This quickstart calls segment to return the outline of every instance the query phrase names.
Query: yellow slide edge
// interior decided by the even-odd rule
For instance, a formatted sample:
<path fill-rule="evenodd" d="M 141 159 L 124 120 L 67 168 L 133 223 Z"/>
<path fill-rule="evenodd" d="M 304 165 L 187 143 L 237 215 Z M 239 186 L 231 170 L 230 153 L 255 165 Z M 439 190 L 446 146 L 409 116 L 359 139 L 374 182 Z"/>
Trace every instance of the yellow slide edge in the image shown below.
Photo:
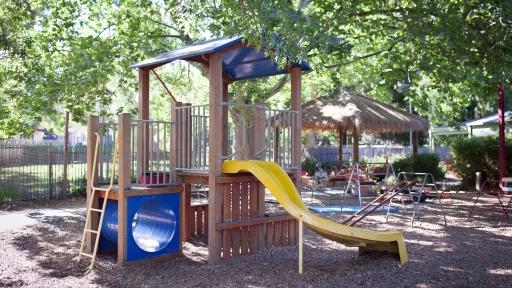
<path fill-rule="evenodd" d="M 366 253 L 372 251 L 381 251 L 393 253 L 399 256 L 401 263 L 406 263 L 408 259 L 405 243 L 402 233 L 398 231 L 376 231 L 368 229 L 346 226 L 318 216 L 310 212 L 302 200 L 293 182 L 284 170 L 277 163 L 257 160 L 226 160 L 223 164 L 222 171 L 229 174 L 243 172 L 250 172 L 265 186 L 288 213 L 298 220 L 302 216 L 304 223 L 311 229 L 323 237 L 350 246 L 358 246 L 360 253 Z"/>

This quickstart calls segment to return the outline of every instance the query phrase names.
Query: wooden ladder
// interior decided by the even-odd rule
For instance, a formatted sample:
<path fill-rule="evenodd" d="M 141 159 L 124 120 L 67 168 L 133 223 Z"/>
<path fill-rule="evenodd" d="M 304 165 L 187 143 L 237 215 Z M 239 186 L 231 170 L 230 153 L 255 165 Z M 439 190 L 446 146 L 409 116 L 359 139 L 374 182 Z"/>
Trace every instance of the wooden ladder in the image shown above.
<path fill-rule="evenodd" d="M 357 223 L 386 203 L 390 202 L 393 197 L 405 190 L 415 185 L 417 181 L 402 181 L 389 189 L 383 194 L 375 199 L 345 220 L 341 223 L 351 226 L 353 226 Z"/>
<path fill-rule="evenodd" d="M 96 261 L 99 241 L 105 212 L 109 194 L 113 189 L 114 180 L 116 171 L 115 167 L 118 158 L 117 152 L 118 144 L 116 140 L 114 147 L 109 187 L 95 187 L 94 184 L 91 188 L 90 200 L 87 204 L 87 208 L 86 221 L 82 236 L 81 244 L 78 261 L 82 260 L 82 256 L 87 257 L 91 259 L 90 269 L 94 268 Z M 96 139 L 96 145 L 94 155 L 92 174 L 89 176 L 94 179 L 96 171 L 96 167 L 98 166 L 97 160 L 100 141 L 100 137 L 98 133 L 95 133 Z M 92 254 L 87 253 L 85 244 L 87 236 L 95 234 L 95 239 Z M 99 213 L 99 222 L 97 230 L 91 229 L 88 228 L 91 223 L 92 213 Z M 99 197 L 99 192 L 104 191 L 104 197 L 101 206 L 101 210 L 93 207 L 95 197 Z"/>

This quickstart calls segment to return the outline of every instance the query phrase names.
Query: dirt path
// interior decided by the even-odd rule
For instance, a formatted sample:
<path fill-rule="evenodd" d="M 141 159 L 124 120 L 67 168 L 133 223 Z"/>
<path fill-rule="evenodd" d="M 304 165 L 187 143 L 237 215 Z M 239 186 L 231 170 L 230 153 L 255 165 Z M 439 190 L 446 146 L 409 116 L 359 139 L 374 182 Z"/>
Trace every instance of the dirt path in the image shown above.
<path fill-rule="evenodd" d="M 84 210 L 82 201 L 61 201 L 26 207 L 10 212 L 0 211 L 0 287 L 201 287 L 205 286 L 228 287 L 448 287 L 512 287 L 512 227 L 509 223 L 496 227 L 497 210 L 478 209 L 476 219 L 470 222 L 466 221 L 470 200 L 446 200 L 449 227 L 443 227 L 440 210 L 437 205 L 429 205 L 414 230 L 404 218 L 394 217 L 386 224 L 382 215 L 370 216 L 362 226 L 381 230 L 396 229 L 402 230 L 406 239 L 410 262 L 403 266 L 390 255 L 373 255 L 357 256 L 357 250 L 326 240 L 307 230 L 305 249 L 305 273 L 302 277 L 297 274 L 297 247 L 274 248 L 252 255 L 226 261 L 216 265 L 207 265 L 207 248 L 203 238 L 184 245 L 185 257 L 164 262 L 139 264 L 123 268 L 117 266 L 112 256 L 101 256 L 96 271 L 88 273 L 85 266 L 76 264 L 76 255 L 84 222 Z M 331 215 L 331 219 L 341 222 L 345 215 Z M 487 205 L 491 206 L 492 199 L 487 199 Z"/>

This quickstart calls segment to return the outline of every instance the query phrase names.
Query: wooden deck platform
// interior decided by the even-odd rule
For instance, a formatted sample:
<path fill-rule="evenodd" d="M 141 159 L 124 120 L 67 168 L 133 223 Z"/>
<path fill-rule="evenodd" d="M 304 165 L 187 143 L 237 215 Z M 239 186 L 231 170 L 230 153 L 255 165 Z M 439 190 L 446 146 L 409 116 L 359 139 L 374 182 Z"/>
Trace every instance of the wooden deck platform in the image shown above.
<path fill-rule="evenodd" d="M 149 186 L 132 186 L 124 192 L 126 197 L 134 196 L 153 195 L 174 193 L 178 193 L 182 192 L 182 186 L 174 184 L 174 185 Z M 114 185 L 112 189 L 109 193 L 108 199 L 113 200 L 118 200 L 118 186 Z M 99 190 L 99 194 L 101 198 L 104 198 L 106 189 L 108 188 L 108 185 L 94 187 Z"/>

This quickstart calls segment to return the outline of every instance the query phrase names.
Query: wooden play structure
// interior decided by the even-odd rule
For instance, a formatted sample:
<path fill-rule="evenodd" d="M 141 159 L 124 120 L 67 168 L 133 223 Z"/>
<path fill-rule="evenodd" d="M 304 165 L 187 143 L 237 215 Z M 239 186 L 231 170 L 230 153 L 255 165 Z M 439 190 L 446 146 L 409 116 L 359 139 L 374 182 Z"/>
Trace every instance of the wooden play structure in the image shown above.
<path fill-rule="evenodd" d="M 247 105 L 255 114 L 250 128 L 254 136 L 249 144 L 253 157 L 278 162 L 293 179 L 297 179 L 301 160 L 300 116 L 299 111 L 301 103 L 301 73 L 311 69 L 307 63 L 292 65 L 287 69 L 281 69 L 261 51 L 244 44 L 241 37 L 226 37 L 183 47 L 133 65 L 139 76 L 139 119 L 134 119 L 128 114 L 120 114 L 117 123 L 100 123 L 98 116 L 90 116 L 88 123 L 88 170 L 95 174 L 88 177 L 88 201 L 92 218 L 87 224 L 84 250 L 92 255 L 98 230 L 105 236 L 105 229 L 98 229 L 102 207 L 101 200 L 107 193 L 109 199 L 117 203 L 117 217 L 119 221 L 116 247 L 118 263 L 123 265 L 130 261 L 129 232 L 131 223 L 129 219 L 130 201 L 133 197 L 154 197 L 161 195 L 178 194 L 180 203 L 177 219 L 182 242 L 192 237 L 208 235 L 209 263 L 215 263 L 221 259 L 254 252 L 271 246 L 292 245 L 297 242 L 298 223 L 293 217 L 286 215 L 265 217 L 264 186 L 251 174 L 223 175 L 221 169 L 222 161 L 236 156 L 233 147 L 233 133 L 230 129 L 229 116 L 234 110 L 228 99 L 229 85 L 235 81 L 289 73 L 291 78 L 291 109 L 278 111 L 259 105 Z M 150 75 L 156 68 L 176 60 L 184 60 L 202 64 L 208 71 L 210 97 L 208 105 L 193 106 L 187 103 L 174 102 L 169 122 L 150 120 L 149 107 Z M 209 200 L 207 204 L 191 206 L 191 187 L 194 183 L 208 185 Z M 118 142 L 119 175 L 110 175 L 110 169 L 113 164 L 112 144 Z M 165 255 L 141 257 L 151 259 L 176 256 L 177 252 Z M 112 176 L 116 183 L 110 190 L 106 180 Z M 98 152 L 97 160 L 92 156 Z"/>
<path fill-rule="evenodd" d="M 303 236 L 297 232 L 303 223 L 326 237 L 358 248 L 362 251 L 376 250 L 396 253 L 404 263 L 408 260 L 403 238 L 400 232 L 378 232 L 341 225 L 313 215 L 305 208 L 295 186 L 300 182 L 301 140 L 301 74 L 311 69 L 307 63 L 295 63 L 284 69 L 279 68 L 264 52 L 244 43 L 242 37 L 224 37 L 218 39 L 189 45 L 133 65 L 138 72 L 139 82 L 139 100 L 138 119 L 132 119 L 131 114 L 120 114 L 117 123 L 100 123 L 98 116 L 90 116 L 88 124 L 88 180 L 87 202 L 90 206 L 84 240 L 84 253 L 95 259 L 96 247 L 101 251 L 115 251 L 119 265 L 141 260 L 164 259 L 180 255 L 183 241 L 196 236 L 208 236 L 208 263 L 215 263 L 224 258 L 234 257 L 274 246 L 293 245 Z M 174 101 L 169 121 L 150 120 L 149 109 L 150 73 L 157 75 L 154 69 L 177 60 L 183 60 L 201 64 L 206 69 L 209 81 L 209 104 L 196 106 Z M 235 81 L 289 73 L 291 80 L 291 107 L 287 110 L 269 109 L 262 105 L 234 104 L 228 97 L 229 85 Z M 272 193 L 289 214 L 267 216 L 265 209 L 265 186 Z M 208 185 L 208 204 L 195 205 L 191 203 L 191 187 L 198 184 Z M 246 109 L 251 118 L 243 120 L 242 128 L 250 137 L 238 138 L 232 115 Z M 251 159 L 260 159 L 255 162 L 229 160 L 239 158 L 239 146 L 247 146 Z M 111 169 L 117 162 L 119 167 L 117 175 Z M 107 204 L 101 204 L 106 197 Z M 110 185 L 107 179 L 113 179 Z"/>

